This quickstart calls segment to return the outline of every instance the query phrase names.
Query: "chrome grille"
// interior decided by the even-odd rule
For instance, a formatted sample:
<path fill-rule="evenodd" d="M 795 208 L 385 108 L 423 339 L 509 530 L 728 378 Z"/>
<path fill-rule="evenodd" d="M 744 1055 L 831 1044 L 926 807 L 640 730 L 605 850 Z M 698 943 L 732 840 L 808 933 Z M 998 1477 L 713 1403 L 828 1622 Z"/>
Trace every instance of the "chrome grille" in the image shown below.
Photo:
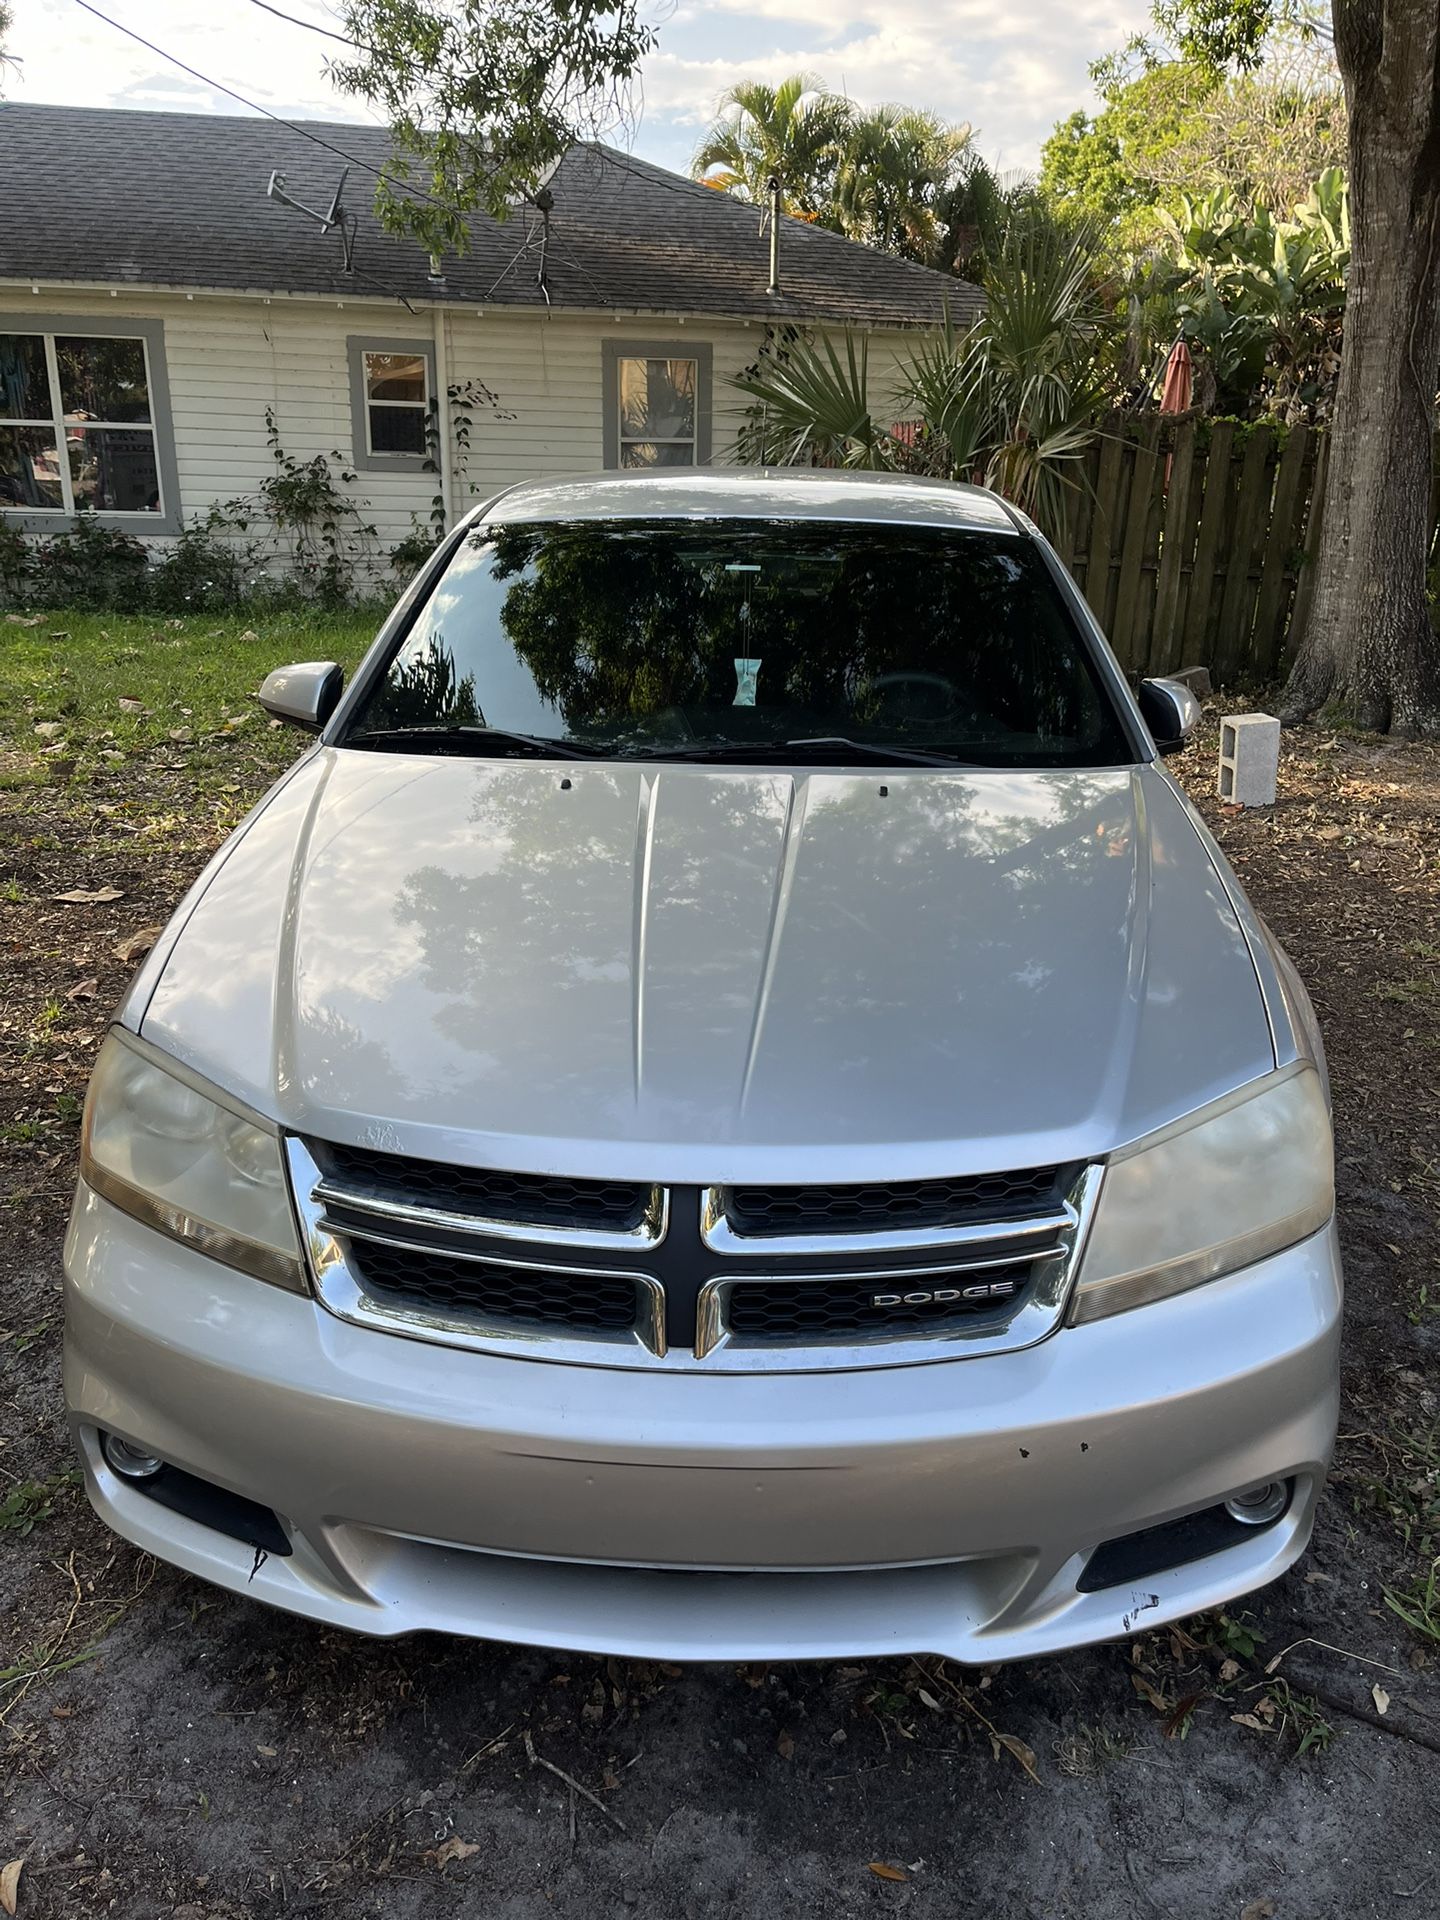
<path fill-rule="evenodd" d="M 735 1234 L 757 1237 L 806 1233 L 876 1232 L 891 1229 L 928 1229 L 996 1221 L 1061 1203 L 1061 1168 L 1050 1166 L 1018 1172 L 899 1183 L 829 1186 L 738 1185 L 721 1189 L 723 1212 Z"/>
<path fill-rule="evenodd" d="M 352 1261 L 368 1288 L 411 1309 L 425 1305 L 446 1314 L 467 1313 L 531 1325 L 559 1325 L 582 1330 L 634 1328 L 637 1320 L 637 1295 L 634 1283 L 626 1277 L 564 1272 L 516 1264 L 469 1259 L 426 1247 L 405 1247 L 365 1240 L 352 1242 Z"/>
<path fill-rule="evenodd" d="M 317 1149 L 317 1162 L 353 1195 L 359 1190 L 442 1211 L 462 1212 L 494 1221 L 574 1230 L 599 1229 L 630 1234 L 641 1227 L 652 1201 L 653 1189 L 636 1183 L 561 1178 L 466 1168 L 388 1153 L 328 1144 Z"/>
<path fill-rule="evenodd" d="M 768 1279 L 732 1285 L 725 1322 L 732 1337 L 785 1344 L 812 1344 L 849 1336 L 873 1340 L 879 1334 L 932 1332 L 975 1321 L 978 1316 L 1006 1319 L 1033 1275 L 1031 1261 L 930 1273 L 912 1270 L 886 1276 L 813 1280 Z"/>
<path fill-rule="evenodd" d="M 1098 1169 L 1074 1167 L 881 1185 L 705 1188 L 491 1173 L 418 1158 L 289 1139 L 286 1149 L 316 1294 L 339 1317 L 419 1339 L 578 1363 L 738 1372 L 832 1370 L 1012 1350 L 1044 1337 L 1060 1323 L 1098 1181 Z"/>

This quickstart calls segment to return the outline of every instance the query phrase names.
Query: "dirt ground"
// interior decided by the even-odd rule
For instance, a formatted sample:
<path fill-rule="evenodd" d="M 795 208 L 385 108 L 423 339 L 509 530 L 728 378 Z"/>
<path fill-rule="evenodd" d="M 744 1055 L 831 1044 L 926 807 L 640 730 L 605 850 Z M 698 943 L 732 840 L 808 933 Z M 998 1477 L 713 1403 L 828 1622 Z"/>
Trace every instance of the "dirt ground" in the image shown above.
<path fill-rule="evenodd" d="M 1435 1362 L 1440 1336 L 1440 754 L 1315 731 L 1287 737 L 1275 810 L 1228 814 L 1211 799 L 1214 723 L 1177 766 L 1312 989 L 1331 1049 L 1349 1292 L 1343 1437 L 1313 1550 L 1292 1574 L 1242 1607 L 1120 1645 L 982 1674 L 925 1662 L 697 1669 L 559 1656 L 422 1637 L 388 1644 L 340 1636 L 205 1587 L 114 1540 L 91 1515 L 72 1477 L 61 1415 L 59 1253 L 87 1065 L 131 966 L 124 943 L 165 918 L 202 858 L 264 778 L 279 748 L 220 722 L 203 758 L 182 739 L 68 769 L 54 742 L 11 754 L 0 839 L 0 1864 L 21 1858 L 20 1915 L 222 1920 L 319 1913 L 401 1916 L 837 1916 L 885 1913 L 1006 1920 L 1167 1915 L 1177 1920 L 1341 1920 L 1440 1914 L 1440 1453 Z"/>

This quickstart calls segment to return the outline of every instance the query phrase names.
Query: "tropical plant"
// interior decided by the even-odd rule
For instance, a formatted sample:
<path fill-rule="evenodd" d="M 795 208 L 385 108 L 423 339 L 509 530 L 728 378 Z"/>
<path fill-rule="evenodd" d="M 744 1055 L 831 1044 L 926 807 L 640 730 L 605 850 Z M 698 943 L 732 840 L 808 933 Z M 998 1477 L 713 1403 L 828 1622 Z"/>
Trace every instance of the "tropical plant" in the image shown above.
<path fill-rule="evenodd" d="M 961 182 L 970 148 L 971 132 L 969 125 L 951 125 L 929 111 L 895 105 L 883 105 L 851 119 L 837 158 L 834 183 L 834 219 L 846 236 L 929 265 L 940 264 L 947 227 L 943 217 L 943 200 Z"/>
<path fill-rule="evenodd" d="M 965 152 L 957 177 L 934 200 L 938 231 L 935 247 L 926 264 L 982 282 L 1003 253 L 1006 240 L 1031 225 L 1048 232 L 1070 231 L 1077 221 L 1059 212 L 1033 176 L 1018 169 L 999 174 L 970 146 Z"/>
<path fill-rule="evenodd" d="M 1334 394 L 1350 247 L 1348 194 L 1343 172 L 1334 167 L 1323 172 L 1287 219 L 1276 219 L 1263 203 L 1249 210 L 1229 189 L 1180 198 L 1178 214 L 1161 216 L 1163 241 L 1153 252 L 1130 263 L 1124 293 L 1136 367 L 1148 368 L 1147 387 L 1153 391 L 1163 359 L 1175 337 L 1185 337 L 1197 355 L 1196 405 L 1238 415 L 1261 410 L 1297 419 L 1325 413 Z"/>
<path fill-rule="evenodd" d="M 846 98 L 826 90 L 817 76 L 798 71 L 776 85 L 750 81 L 731 88 L 719 101 L 716 119 L 695 152 L 691 171 L 707 184 L 758 205 L 767 205 L 772 180 L 779 186 L 783 208 L 869 244 L 932 265 L 951 268 L 955 254 L 946 251 L 946 200 L 961 184 L 971 160 L 969 126 L 951 124 L 924 110 L 890 104 L 861 112 Z"/>
<path fill-rule="evenodd" d="M 771 179 L 779 183 L 783 208 L 812 221 L 829 212 L 836 167 L 853 116 L 849 101 L 826 90 L 816 75 L 798 71 L 773 86 L 758 81 L 737 84 L 720 97 L 715 120 L 694 154 L 692 172 L 707 184 L 759 205 L 767 204 Z"/>
<path fill-rule="evenodd" d="M 1029 513 L 1048 531 L 1058 531 L 1104 401 L 1099 356 L 1101 312 L 1092 292 L 1094 237 L 1023 224 L 1010 231 L 986 282 L 987 311 L 964 333 L 949 323 L 912 347 L 887 391 L 872 395 L 867 346 L 846 335 L 841 346 L 826 338 L 788 342 L 784 355 L 734 381 L 752 403 L 741 438 L 741 456 L 777 464 L 808 464 L 916 471 L 991 485 Z"/>

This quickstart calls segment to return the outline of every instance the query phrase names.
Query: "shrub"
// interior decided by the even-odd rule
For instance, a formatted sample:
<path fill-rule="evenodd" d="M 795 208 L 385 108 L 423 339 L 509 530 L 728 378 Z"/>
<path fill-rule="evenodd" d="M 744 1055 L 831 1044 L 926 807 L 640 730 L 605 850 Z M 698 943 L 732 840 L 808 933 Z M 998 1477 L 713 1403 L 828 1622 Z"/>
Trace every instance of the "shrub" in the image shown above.
<path fill-rule="evenodd" d="M 87 513 L 81 513 L 72 529 L 36 543 L 30 548 L 25 576 L 25 596 L 34 604 L 44 606 L 90 607 L 98 610 L 139 611 L 146 602 L 149 567 L 146 547 L 141 540 L 116 528 L 104 526 Z"/>
<path fill-rule="evenodd" d="M 14 528 L 0 521 L 0 601 L 18 601 L 22 598 L 31 567 L 30 550 L 25 538 Z"/>
<path fill-rule="evenodd" d="M 234 525 L 233 517 L 217 507 L 202 520 L 192 521 L 149 573 L 147 601 L 155 610 L 172 613 L 229 611 L 240 605 L 247 597 L 250 574 L 260 561 L 254 543 L 239 544 L 225 532 Z"/>

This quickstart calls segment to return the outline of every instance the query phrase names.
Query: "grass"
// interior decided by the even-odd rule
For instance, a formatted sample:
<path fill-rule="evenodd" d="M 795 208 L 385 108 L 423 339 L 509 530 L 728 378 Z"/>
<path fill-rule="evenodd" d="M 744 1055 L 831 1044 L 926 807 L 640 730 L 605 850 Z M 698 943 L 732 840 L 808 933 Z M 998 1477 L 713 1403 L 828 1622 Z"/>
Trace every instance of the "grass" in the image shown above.
<path fill-rule="evenodd" d="M 1396 1539 L 1400 1557 L 1380 1586 L 1386 1605 L 1422 1639 L 1440 1646 L 1440 1423 L 1393 1428 L 1370 1436 L 1376 1455 L 1373 1472 L 1352 1471 L 1349 1477 L 1357 1492 L 1357 1505 L 1382 1515 Z"/>
<path fill-rule="evenodd" d="M 373 637 L 381 616 L 376 610 L 332 614 L 308 608 L 176 618 L 62 612 L 0 617 L 6 671 L 0 678 L 0 787 L 48 784 L 161 747 L 200 758 L 208 741 L 244 733 L 253 750 L 282 767 L 294 753 L 295 735 L 278 740 L 252 699 L 267 671 L 297 659 L 334 658 L 351 670 Z"/>

